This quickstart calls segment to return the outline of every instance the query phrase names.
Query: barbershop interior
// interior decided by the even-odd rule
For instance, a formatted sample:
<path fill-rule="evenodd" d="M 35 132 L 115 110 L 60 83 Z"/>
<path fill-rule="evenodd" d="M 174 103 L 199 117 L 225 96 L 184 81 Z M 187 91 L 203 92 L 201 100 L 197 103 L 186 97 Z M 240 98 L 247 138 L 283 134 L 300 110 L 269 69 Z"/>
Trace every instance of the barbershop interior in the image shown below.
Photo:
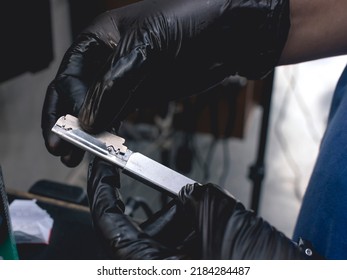
<path fill-rule="evenodd" d="M 133 152 L 137 152 L 159 164 L 144 164 L 136 172 L 130 167 L 125 171 L 120 168 L 120 191 L 125 208 L 124 213 L 136 223 L 143 223 L 175 198 L 164 186 L 156 185 L 156 174 L 171 186 L 178 175 L 200 184 L 214 183 L 224 189 L 248 210 L 269 223 L 278 231 L 291 239 L 303 199 L 319 150 L 328 119 L 330 105 L 337 81 L 347 61 L 347 56 L 339 56 L 290 65 L 276 67 L 274 71 L 262 79 L 251 80 L 240 75 L 231 76 L 216 86 L 200 94 L 168 101 L 160 106 L 146 106 L 128 114 L 123 121 L 117 134 L 124 139 L 123 145 Z M 98 235 L 92 218 L 87 190 L 90 162 L 97 156 L 88 150 L 78 166 L 68 167 L 47 150 L 41 128 L 42 110 L 48 86 L 55 77 L 66 52 L 78 34 L 103 12 L 132 4 L 133 0 L 37 0 L 6 3 L 6 9 L 1 9 L 1 27 L 4 33 L 1 46 L 0 99 L 0 184 L 1 190 L 0 224 L 1 228 L 0 257 L 4 259 L 110 259 Z M 173 171 L 165 178 L 166 167 Z"/>

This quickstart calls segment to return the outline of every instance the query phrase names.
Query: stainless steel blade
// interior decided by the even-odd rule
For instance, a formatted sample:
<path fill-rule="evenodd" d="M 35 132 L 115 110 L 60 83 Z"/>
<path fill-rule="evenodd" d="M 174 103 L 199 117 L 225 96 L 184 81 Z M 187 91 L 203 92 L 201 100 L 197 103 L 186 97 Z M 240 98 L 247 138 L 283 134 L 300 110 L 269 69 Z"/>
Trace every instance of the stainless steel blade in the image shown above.
<path fill-rule="evenodd" d="M 67 115 L 60 118 L 51 130 L 63 139 L 95 155 L 120 167 L 125 174 L 171 196 L 177 196 L 181 188 L 186 185 L 195 183 L 197 182 L 157 162 L 137 152 L 133 152 L 123 145 L 125 140 L 119 136 L 106 132 L 95 135 L 91 135 L 82 130 L 78 123 L 78 119 L 70 115 Z"/>

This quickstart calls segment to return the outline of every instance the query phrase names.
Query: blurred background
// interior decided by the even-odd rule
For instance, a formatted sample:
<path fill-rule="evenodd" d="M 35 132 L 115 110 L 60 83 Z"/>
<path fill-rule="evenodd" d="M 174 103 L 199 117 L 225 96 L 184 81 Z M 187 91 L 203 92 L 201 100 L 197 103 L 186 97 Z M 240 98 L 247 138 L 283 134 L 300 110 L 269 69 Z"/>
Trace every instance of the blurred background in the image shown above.
<path fill-rule="evenodd" d="M 333 90 L 338 78 L 346 63 L 347 58 L 343 56 L 277 68 L 274 75 L 262 81 L 248 81 L 241 77 L 232 77 L 208 94 L 170 103 L 160 108 L 146 108 L 131 116 L 124 122 L 121 133 L 126 139 L 126 144 L 131 150 L 140 152 L 202 183 L 213 182 L 226 188 L 247 207 L 253 209 L 285 234 L 291 236 L 304 192 L 311 173 L 325 127 Z M 17 1 L 0 9 L 2 34 L 0 73 L 0 161 L 7 189 L 29 192 L 35 190 L 43 195 L 75 201 L 76 196 L 69 197 L 69 186 L 77 191 L 81 203 L 80 195 L 84 196 L 89 155 L 77 168 L 66 168 L 58 159 L 48 153 L 44 145 L 40 126 L 42 106 L 47 86 L 54 77 L 64 54 L 76 35 L 98 14 L 105 10 L 126 4 L 132 1 L 52 0 L 37 0 L 33 1 Z M 131 199 L 141 205 L 149 205 L 152 211 L 158 210 L 165 196 L 123 175 L 122 191 L 125 197 Z M 57 190 L 55 183 L 61 184 L 61 191 Z"/>

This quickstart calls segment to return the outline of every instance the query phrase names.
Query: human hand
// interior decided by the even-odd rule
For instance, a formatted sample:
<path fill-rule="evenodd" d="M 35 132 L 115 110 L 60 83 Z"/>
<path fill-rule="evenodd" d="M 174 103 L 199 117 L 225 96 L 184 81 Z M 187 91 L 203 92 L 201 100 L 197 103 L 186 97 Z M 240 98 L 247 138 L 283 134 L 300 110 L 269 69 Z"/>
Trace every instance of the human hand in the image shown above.
<path fill-rule="evenodd" d="M 202 251 L 200 256 L 204 259 L 285 259 L 289 260 L 294 259 L 320 259 L 323 258 L 315 252 L 310 242 L 301 240 L 299 243 L 295 243 L 262 218 L 255 215 L 253 211 L 248 210 L 230 194 L 224 189 L 214 184 L 198 185 L 200 184 L 186 185 L 179 193 L 179 200 L 182 204 L 183 210 L 190 218 L 193 221 L 196 234 L 200 238 Z"/>
<path fill-rule="evenodd" d="M 188 252 L 185 248 L 189 247 L 191 250 L 192 230 L 190 221 L 186 220 L 184 213 L 182 213 L 175 203 L 170 203 L 161 210 L 156 213 L 145 222 L 141 224 L 134 222 L 133 218 L 124 214 L 124 205 L 119 190 L 120 186 L 118 169 L 113 165 L 98 158 L 96 158 L 91 162 L 88 174 L 88 196 L 91 213 L 95 229 L 105 244 L 106 250 L 110 252 L 111 257 L 117 259 L 172 259 L 191 258 L 198 249 Z"/>
<path fill-rule="evenodd" d="M 120 185 L 118 169 L 113 165 L 95 157 L 90 166 L 88 177 L 88 195 L 91 212 L 95 228 L 105 242 L 113 258 L 128 259 L 268 259 L 313 259 L 320 258 L 308 242 L 297 244 L 292 241 L 274 227 L 245 207 L 223 188 L 213 184 L 195 184 L 183 186 L 177 197 L 162 209 L 142 224 L 135 223 L 132 218 L 124 214 L 124 205 L 119 192 Z M 307 256 L 306 249 L 313 253 Z"/>
<path fill-rule="evenodd" d="M 117 126 L 126 115 L 135 108 L 184 96 L 196 94 L 217 84 L 227 77 L 236 73 L 251 78 L 258 78 L 263 76 L 273 68 L 279 56 L 286 38 L 289 26 L 288 0 L 260 1 L 220 0 L 216 1 L 194 0 L 167 0 L 157 1 L 145 0 L 140 2 L 107 12 L 98 17 L 76 40 L 66 53 L 56 77 L 48 88 L 42 114 L 42 129 L 47 149 L 53 154 L 61 157 L 63 162 L 69 166 L 75 166 L 81 161 L 83 153 L 55 136 L 49 131 L 59 117 L 68 113 L 79 117 L 81 127 L 90 132 L 95 133 Z"/>
<path fill-rule="evenodd" d="M 116 45 L 119 40 L 119 32 L 112 22 L 107 22 L 107 19 L 101 18 L 80 34 L 66 52 L 54 80 L 48 86 L 42 112 L 41 125 L 43 135 L 47 149 L 50 153 L 56 156 L 60 156 L 63 163 L 68 166 L 73 167 L 79 164 L 83 157 L 84 152 L 71 144 L 63 140 L 51 131 L 58 118 L 69 113 L 77 117 L 91 83 L 94 80 L 96 73 L 102 66 L 114 50 Z"/>

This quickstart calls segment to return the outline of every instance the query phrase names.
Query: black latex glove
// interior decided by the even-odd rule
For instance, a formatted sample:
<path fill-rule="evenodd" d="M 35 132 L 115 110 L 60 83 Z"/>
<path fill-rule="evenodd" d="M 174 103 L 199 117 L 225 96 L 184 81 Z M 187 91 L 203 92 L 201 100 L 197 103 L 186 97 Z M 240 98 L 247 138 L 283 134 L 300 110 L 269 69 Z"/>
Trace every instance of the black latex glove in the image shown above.
<path fill-rule="evenodd" d="M 134 108 L 161 101 L 199 93 L 220 82 L 228 76 L 237 73 L 248 78 L 260 78 L 269 72 L 276 64 L 286 39 L 289 27 L 289 0 L 217 0 L 213 1 L 199 0 L 163 0 L 159 1 L 145 0 L 128 6 L 105 13 L 96 19 L 94 23 L 83 32 L 67 52 L 55 79 L 48 88 L 42 115 L 42 127 L 46 145 L 50 152 L 61 157 L 64 163 L 71 166 L 78 164 L 83 154 L 63 143 L 49 132 L 51 128 L 59 116 L 69 113 L 79 117 L 82 127 L 90 132 L 98 132 L 116 125 Z"/>
<path fill-rule="evenodd" d="M 216 185 L 211 184 L 203 185 L 196 184 L 186 186 L 179 192 L 179 199 L 183 205 L 186 213 L 191 215 L 191 219 L 195 222 L 196 234 L 201 237 L 202 258 L 207 259 L 282 259 L 286 260 L 295 259 L 320 259 L 321 257 L 313 251 L 309 242 L 303 242 L 299 244 L 293 242 L 275 228 L 261 218 L 256 216 L 252 211 L 246 210 L 244 206 L 223 189 Z"/>
<path fill-rule="evenodd" d="M 321 259 L 308 242 L 298 244 L 293 242 L 261 218 L 256 216 L 252 211 L 246 210 L 244 206 L 222 188 L 212 184 L 207 184 L 202 186 L 198 184 L 184 186 L 179 193 L 178 197 L 140 226 L 124 213 L 124 206 L 118 190 L 120 186 L 118 168 L 97 158 L 90 165 L 88 181 L 88 195 L 91 212 L 95 228 L 105 242 L 107 249 L 111 251 L 112 258 L 123 259 L 258 259 Z"/>
<path fill-rule="evenodd" d="M 180 212 L 176 205 L 172 203 L 157 213 L 142 225 L 135 223 L 132 218 L 124 214 L 124 205 L 118 190 L 120 185 L 119 178 L 119 173 L 116 167 L 102 160 L 95 158 L 90 165 L 88 180 L 88 195 L 94 226 L 106 246 L 107 251 L 110 251 L 110 257 L 118 259 L 171 259 L 192 258 L 192 253 L 187 252 L 187 248 L 193 244 L 192 240 L 194 236 L 191 225 Z"/>

